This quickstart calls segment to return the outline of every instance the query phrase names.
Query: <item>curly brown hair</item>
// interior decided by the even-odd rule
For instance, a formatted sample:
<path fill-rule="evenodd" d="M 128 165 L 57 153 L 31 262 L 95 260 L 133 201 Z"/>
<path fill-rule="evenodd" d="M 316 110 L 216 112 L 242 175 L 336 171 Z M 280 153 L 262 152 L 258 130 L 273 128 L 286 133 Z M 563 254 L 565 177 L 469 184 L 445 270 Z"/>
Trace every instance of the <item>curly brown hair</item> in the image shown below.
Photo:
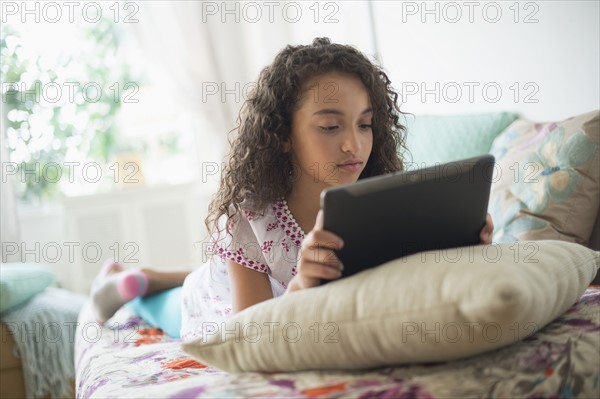
<path fill-rule="evenodd" d="M 290 153 L 282 150 L 282 144 L 290 140 L 292 115 L 302 96 L 305 83 L 314 77 L 331 72 L 348 73 L 359 77 L 368 92 L 373 112 L 372 122 L 373 142 L 372 152 L 359 179 L 403 170 L 403 163 L 398 150 L 405 150 L 405 127 L 398 122 L 401 112 L 397 103 L 398 95 L 391 86 L 391 82 L 385 72 L 354 47 L 333 43 L 327 38 L 315 38 L 311 45 L 286 46 L 275 58 L 272 64 L 262 70 L 256 83 L 242 107 L 237 120 L 237 135 L 232 143 L 228 159 L 222 172 L 220 187 L 209 206 L 208 213 L 205 223 L 209 231 L 222 215 L 227 215 L 228 222 L 240 212 L 242 201 L 244 209 L 262 214 L 268 205 L 289 195 L 294 182 L 292 177 L 293 168 Z M 226 223 L 228 233 L 230 223 Z"/>

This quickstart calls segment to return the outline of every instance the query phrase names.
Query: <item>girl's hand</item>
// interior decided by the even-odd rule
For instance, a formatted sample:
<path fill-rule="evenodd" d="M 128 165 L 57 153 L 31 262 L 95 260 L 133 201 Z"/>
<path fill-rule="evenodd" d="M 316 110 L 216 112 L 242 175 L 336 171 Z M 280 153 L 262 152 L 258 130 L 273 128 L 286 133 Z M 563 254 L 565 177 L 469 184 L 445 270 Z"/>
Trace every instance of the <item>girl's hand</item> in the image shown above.
<path fill-rule="evenodd" d="M 481 243 L 485 245 L 493 243 L 492 242 L 492 238 L 494 227 L 494 225 L 490 214 L 488 213 L 487 212 L 486 219 L 486 223 L 482 230 L 481 229 L 480 235 Z"/>
<path fill-rule="evenodd" d="M 288 287 L 288 291 L 293 291 L 318 286 L 321 279 L 332 280 L 340 277 L 343 266 L 333 251 L 343 248 L 343 242 L 340 237 L 329 231 L 323 230 L 323 214 L 321 209 L 318 214 L 314 228 L 307 234 L 302 243 L 298 265 L 298 273 L 292 279 Z"/>

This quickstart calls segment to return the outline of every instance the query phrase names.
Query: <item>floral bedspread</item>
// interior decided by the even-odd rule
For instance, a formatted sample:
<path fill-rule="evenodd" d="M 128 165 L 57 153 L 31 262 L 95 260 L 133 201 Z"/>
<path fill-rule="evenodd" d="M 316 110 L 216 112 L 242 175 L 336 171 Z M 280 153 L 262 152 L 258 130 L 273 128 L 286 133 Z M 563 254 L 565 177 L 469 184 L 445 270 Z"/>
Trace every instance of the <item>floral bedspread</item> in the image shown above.
<path fill-rule="evenodd" d="M 600 287 L 590 287 L 578 302 L 562 316 L 535 334 L 508 347 L 462 360 L 436 364 L 390 367 L 360 371 L 319 371 L 284 373 L 252 373 L 232 374 L 198 363 L 180 349 L 179 341 L 169 338 L 161 330 L 149 327 L 142 320 L 122 309 L 102 329 L 92 320 L 87 305 L 80 315 L 76 341 L 77 398 L 143 397 L 182 398 L 257 398 L 458 398 L 479 397 L 502 398 L 600 398 Z"/>

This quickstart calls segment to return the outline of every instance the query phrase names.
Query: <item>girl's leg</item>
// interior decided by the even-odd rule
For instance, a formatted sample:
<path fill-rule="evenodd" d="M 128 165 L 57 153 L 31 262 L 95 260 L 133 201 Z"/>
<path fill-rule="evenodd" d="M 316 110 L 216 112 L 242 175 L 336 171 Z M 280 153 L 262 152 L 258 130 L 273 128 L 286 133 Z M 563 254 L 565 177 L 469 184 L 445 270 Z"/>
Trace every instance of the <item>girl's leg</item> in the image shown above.
<path fill-rule="evenodd" d="M 170 272 L 164 272 L 151 269 L 147 269 L 139 269 L 148 277 L 148 284 L 147 295 L 155 293 L 180 286 L 182 286 L 185 279 L 190 272 L 188 271 Z"/>
<path fill-rule="evenodd" d="M 150 269 L 136 269 L 124 270 L 120 263 L 108 261 L 102 268 L 100 272 L 93 282 L 91 290 L 91 297 L 96 319 L 100 324 L 109 319 L 123 305 L 136 297 L 153 294 L 168 289 L 181 286 L 185 278 L 190 273 L 186 271 L 176 272 L 163 272 Z"/>

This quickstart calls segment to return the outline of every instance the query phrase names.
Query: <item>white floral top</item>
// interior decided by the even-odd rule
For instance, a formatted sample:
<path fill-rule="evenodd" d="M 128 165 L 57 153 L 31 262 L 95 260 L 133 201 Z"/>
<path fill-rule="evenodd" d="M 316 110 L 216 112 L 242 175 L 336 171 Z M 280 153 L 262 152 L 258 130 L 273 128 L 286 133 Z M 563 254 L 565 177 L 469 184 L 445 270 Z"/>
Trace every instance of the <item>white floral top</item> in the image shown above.
<path fill-rule="evenodd" d="M 268 206 L 263 216 L 247 211 L 242 211 L 230 225 L 231 236 L 222 231 L 215 249 L 209 245 L 206 251 L 213 255 L 207 262 L 189 275 L 184 282 L 182 294 L 182 322 L 181 337 L 185 340 L 201 337 L 206 332 L 213 332 L 222 327 L 218 324 L 232 314 L 232 301 L 226 261 L 228 259 L 254 270 L 268 274 L 274 297 L 282 295 L 285 291 L 289 282 L 296 273 L 300 246 L 304 237 L 304 233 L 289 210 L 285 199 Z M 222 230 L 224 226 L 222 217 L 220 225 Z"/>

